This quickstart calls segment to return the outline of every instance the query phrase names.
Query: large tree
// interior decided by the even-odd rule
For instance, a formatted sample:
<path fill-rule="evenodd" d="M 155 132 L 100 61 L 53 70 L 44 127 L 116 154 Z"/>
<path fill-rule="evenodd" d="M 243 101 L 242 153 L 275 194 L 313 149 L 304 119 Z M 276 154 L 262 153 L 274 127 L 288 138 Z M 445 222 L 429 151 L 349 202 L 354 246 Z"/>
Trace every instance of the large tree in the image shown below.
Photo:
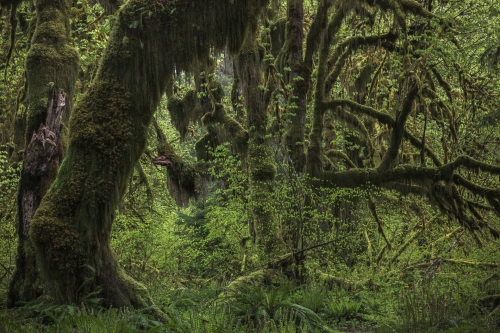
<path fill-rule="evenodd" d="M 157 1 L 131 0 L 121 9 L 93 83 L 75 107 L 70 123 L 69 145 L 55 182 L 45 196 L 31 223 L 30 236 L 35 246 L 41 274 L 48 292 L 62 302 L 76 302 L 90 292 L 99 289 L 105 304 L 117 307 L 127 306 L 146 307 L 149 301 L 145 288 L 124 273 L 110 247 L 110 235 L 116 207 L 123 195 L 134 165 L 144 151 L 148 125 L 174 71 L 189 72 L 198 63 L 207 63 L 212 52 L 227 46 L 232 53 L 238 52 L 249 23 L 255 21 L 266 1 L 205 1 Z"/>

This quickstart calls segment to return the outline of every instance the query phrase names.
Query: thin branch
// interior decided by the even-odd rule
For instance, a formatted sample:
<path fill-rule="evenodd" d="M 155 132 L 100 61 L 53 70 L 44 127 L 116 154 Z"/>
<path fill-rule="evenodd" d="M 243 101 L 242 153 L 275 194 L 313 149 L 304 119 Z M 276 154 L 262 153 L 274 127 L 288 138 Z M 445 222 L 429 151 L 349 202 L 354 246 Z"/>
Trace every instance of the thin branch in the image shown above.
<path fill-rule="evenodd" d="M 330 150 L 326 152 L 325 155 L 330 158 L 333 157 L 339 158 L 344 160 L 348 166 L 352 168 L 356 168 L 357 167 L 351 159 L 344 153 L 340 151 L 334 150 Z"/>

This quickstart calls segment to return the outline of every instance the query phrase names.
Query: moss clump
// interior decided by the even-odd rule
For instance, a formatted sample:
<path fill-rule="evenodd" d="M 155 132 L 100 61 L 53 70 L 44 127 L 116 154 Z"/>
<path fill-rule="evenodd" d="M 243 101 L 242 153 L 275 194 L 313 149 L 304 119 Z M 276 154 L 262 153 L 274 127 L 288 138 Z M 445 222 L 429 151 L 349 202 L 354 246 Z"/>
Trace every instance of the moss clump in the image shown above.
<path fill-rule="evenodd" d="M 205 114 L 202 119 L 203 126 L 209 126 L 213 125 L 218 124 L 222 125 L 227 135 L 226 136 L 231 138 L 237 152 L 242 156 L 246 156 L 248 148 L 248 138 L 249 134 L 243 127 L 243 126 L 232 117 L 228 115 L 224 108 L 222 104 L 217 103 L 213 111 Z"/>
<path fill-rule="evenodd" d="M 252 180 L 257 181 L 273 181 L 276 174 L 276 168 L 274 164 L 271 152 L 267 144 L 262 138 L 254 138 L 250 140 L 249 147 L 249 152 L 250 176 Z"/>
<path fill-rule="evenodd" d="M 197 117 L 197 94 L 194 89 L 189 91 L 185 94 L 183 98 L 177 95 L 175 95 L 169 98 L 167 107 L 171 118 L 171 122 L 179 132 L 182 140 L 183 140 L 188 132 L 188 127 L 190 123 L 195 121 Z"/>
<path fill-rule="evenodd" d="M 195 147 L 196 152 L 198 160 L 208 161 L 212 160 L 212 155 L 209 153 L 222 143 L 219 139 L 220 135 L 219 136 L 217 132 L 213 126 L 208 126 L 208 133 L 196 142 Z"/>

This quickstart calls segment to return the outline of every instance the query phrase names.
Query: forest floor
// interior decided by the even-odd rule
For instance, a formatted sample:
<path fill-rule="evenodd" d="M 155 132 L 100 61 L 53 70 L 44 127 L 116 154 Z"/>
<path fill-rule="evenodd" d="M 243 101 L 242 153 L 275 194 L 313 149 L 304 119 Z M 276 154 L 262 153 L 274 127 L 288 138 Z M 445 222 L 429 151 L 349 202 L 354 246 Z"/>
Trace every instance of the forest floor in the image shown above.
<path fill-rule="evenodd" d="M 500 312 L 497 304 L 478 303 L 478 297 L 472 297 L 475 291 L 471 285 L 462 284 L 459 291 L 456 285 L 445 283 L 444 279 L 437 278 L 433 281 L 414 286 L 398 289 L 388 283 L 383 288 L 375 289 L 362 288 L 354 290 L 340 286 L 328 286 L 317 282 L 296 287 L 281 280 L 269 285 L 242 285 L 235 289 L 225 284 L 211 284 L 203 288 L 177 288 L 166 291 L 161 289 L 151 290 L 158 309 L 166 314 L 163 319 L 150 315 L 150 311 L 106 309 L 99 307 L 99 299 L 88 299 L 80 305 L 60 305 L 44 297 L 13 310 L 0 308 L 0 332 L 180 332 L 199 333 L 226 332 L 326 332 L 334 333 L 377 332 L 385 333 L 394 332 L 448 332 L 482 332 L 489 333 L 500 332 Z"/>

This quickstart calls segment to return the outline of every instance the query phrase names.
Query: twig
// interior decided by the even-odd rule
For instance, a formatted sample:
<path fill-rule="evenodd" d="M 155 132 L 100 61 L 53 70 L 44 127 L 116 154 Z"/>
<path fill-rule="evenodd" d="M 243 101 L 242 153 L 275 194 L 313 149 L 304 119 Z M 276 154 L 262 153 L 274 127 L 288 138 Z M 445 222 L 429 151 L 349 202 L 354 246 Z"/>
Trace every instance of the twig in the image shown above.
<path fill-rule="evenodd" d="M 431 268 L 439 261 L 439 265 L 441 265 L 443 261 L 443 255 L 446 253 L 450 252 L 456 245 L 465 231 L 465 228 L 458 236 L 449 248 L 445 251 L 444 251 L 442 256 L 440 257 L 435 258 L 431 265 L 427 267 L 426 271 L 425 271 L 423 276 L 425 277 Z"/>
<path fill-rule="evenodd" d="M 0 262 L 0 266 L 9 274 L 12 275 L 12 272 L 9 270 L 11 269 L 9 269 L 1 263 Z"/>

